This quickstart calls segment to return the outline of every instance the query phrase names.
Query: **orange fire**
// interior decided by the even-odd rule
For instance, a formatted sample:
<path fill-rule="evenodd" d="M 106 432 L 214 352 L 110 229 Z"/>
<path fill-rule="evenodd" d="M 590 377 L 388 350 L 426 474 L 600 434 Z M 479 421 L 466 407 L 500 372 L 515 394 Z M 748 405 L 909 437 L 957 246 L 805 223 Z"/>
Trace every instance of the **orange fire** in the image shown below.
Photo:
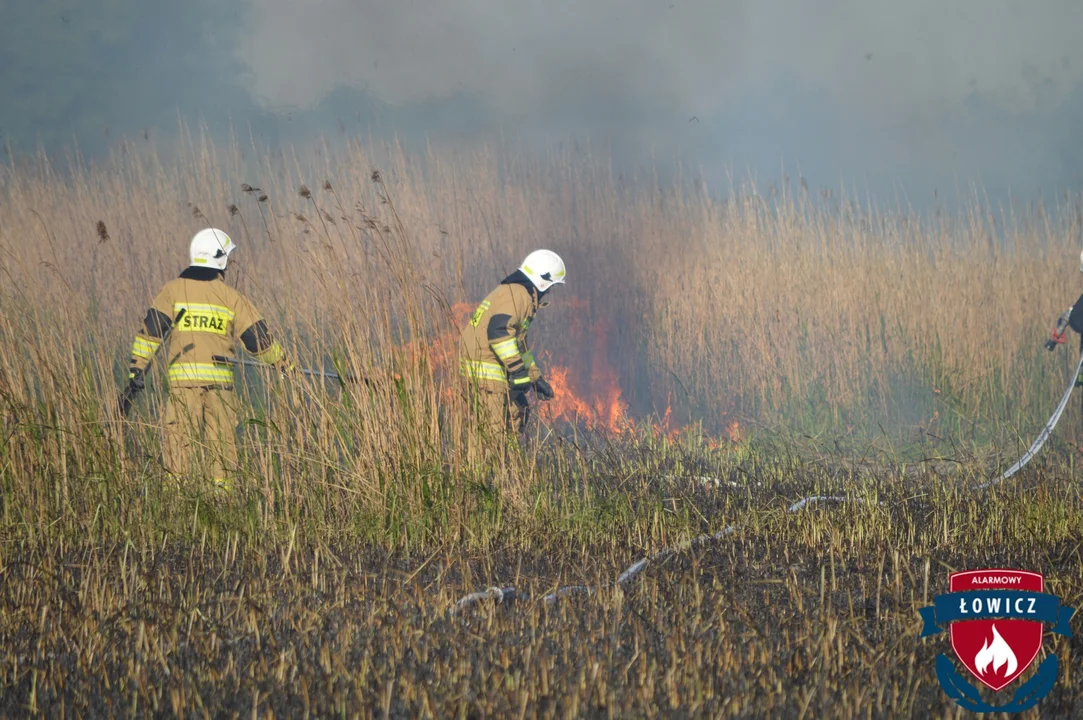
<path fill-rule="evenodd" d="M 627 416 L 628 405 L 622 400 L 622 392 L 618 384 L 613 383 L 587 401 L 580 396 L 569 381 L 569 368 L 557 366 L 547 371 L 547 379 L 553 387 L 555 397 L 541 408 L 545 418 L 550 421 L 561 420 L 576 424 L 582 423 L 589 429 L 604 429 L 615 434 L 620 434 L 631 428 L 632 423 Z"/>
<path fill-rule="evenodd" d="M 651 430 L 656 437 L 664 437 L 672 441 L 678 439 L 683 428 L 673 425 L 671 401 L 667 401 L 667 406 L 659 422 L 651 424 Z"/>
<path fill-rule="evenodd" d="M 456 303 L 451 307 L 447 321 L 450 329 L 426 347 L 418 346 L 415 351 L 427 353 L 434 370 L 439 374 L 455 368 L 457 373 L 460 328 L 465 325 L 470 315 L 474 311 L 474 306 L 467 303 Z"/>
<path fill-rule="evenodd" d="M 542 419 L 549 423 L 563 422 L 622 436 L 634 430 L 646 431 L 657 437 L 675 440 L 687 429 L 676 423 L 670 401 L 658 422 L 632 420 L 629 413 L 630 408 L 623 396 L 618 374 L 609 359 L 606 324 L 594 317 L 588 301 L 577 298 L 563 298 L 562 302 L 581 311 L 572 315 L 573 320 L 561 328 L 563 333 L 577 341 L 576 346 L 582 349 L 576 366 L 541 364 L 556 396 L 550 401 L 536 405 Z M 475 308 L 475 304 L 457 303 L 450 308 L 449 330 L 429 343 L 411 342 L 401 348 L 405 360 L 414 368 L 426 365 L 442 380 L 441 398 L 450 401 L 458 370 L 458 350 L 460 331 Z M 745 441 L 738 421 L 732 421 L 720 439 L 708 439 L 708 448 L 717 449 L 728 443 L 738 445 Z"/>
<path fill-rule="evenodd" d="M 592 430 L 603 429 L 614 434 L 621 434 L 631 429 L 633 424 L 628 415 L 629 406 L 624 399 L 616 371 L 609 361 L 606 326 L 603 321 L 593 320 L 589 331 L 577 325 L 565 329 L 579 339 L 592 338 L 591 344 L 579 343 L 589 355 L 589 372 L 582 373 L 574 380 L 570 368 L 558 366 L 551 367 L 547 372 L 547 378 L 553 386 L 556 397 L 542 408 L 543 417 L 551 421 L 560 420 L 583 425 Z M 577 318 L 592 317 L 589 312 L 575 314 Z"/>
<path fill-rule="evenodd" d="M 399 349 L 399 355 L 406 367 L 413 369 L 427 366 L 436 378 L 442 378 L 440 396 L 449 401 L 454 392 L 453 383 L 447 381 L 452 380 L 458 372 L 459 328 L 465 324 L 475 306 L 465 303 L 456 303 L 450 309 L 449 325 L 452 329 L 440 335 L 433 341 L 410 340 Z"/>

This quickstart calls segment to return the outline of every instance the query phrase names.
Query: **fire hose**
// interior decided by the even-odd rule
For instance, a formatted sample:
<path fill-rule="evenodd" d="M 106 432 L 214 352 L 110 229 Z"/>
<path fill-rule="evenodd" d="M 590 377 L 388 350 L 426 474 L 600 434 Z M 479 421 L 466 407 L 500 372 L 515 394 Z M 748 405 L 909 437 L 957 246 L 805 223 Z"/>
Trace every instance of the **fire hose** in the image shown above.
<path fill-rule="evenodd" d="M 333 371 L 315 370 L 304 368 L 298 368 L 294 371 L 307 376 L 316 377 L 350 383 L 362 383 L 371 387 L 372 383 L 368 378 L 356 376 L 351 374 L 341 375 Z M 275 366 L 245 358 L 238 358 L 216 355 L 212 357 L 214 363 L 238 366 L 248 366 L 263 369 L 274 369 Z"/>
<path fill-rule="evenodd" d="M 977 486 L 979 490 L 998 484 L 1008 479 L 1025 466 L 1041 449 L 1052 433 L 1068 405 L 1071 395 L 1079 380 L 1080 374 L 1083 370 L 1083 354 L 1082 352 L 1077 366 L 1068 386 L 1053 414 L 1025 454 L 1013 465 L 999 477 Z M 1052 338 L 1046 341 L 1045 346 L 1047 350 L 1054 351 L 1058 344 L 1064 343 L 1064 332 L 1067 327 L 1072 308 L 1070 307 L 1058 318 Z"/>
<path fill-rule="evenodd" d="M 1021 469 L 1038 453 L 1052 433 L 1067 406 L 1073 391 L 1076 386 L 1077 379 L 1083 370 L 1083 355 L 1082 353 L 1071 381 L 1055 411 L 1025 454 L 1013 465 L 998 478 L 980 485 L 977 489 L 983 489 L 1000 483 L 1008 479 Z"/>
<path fill-rule="evenodd" d="M 577 585 L 563 586 L 545 596 L 544 601 L 547 605 L 551 605 L 563 597 L 574 595 L 592 595 L 600 590 L 615 586 L 624 589 L 645 569 L 652 564 L 671 556 L 709 542 L 719 541 L 743 528 L 741 524 L 732 524 L 713 534 L 705 534 L 686 540 L 674 548 L 664 548 L 633 563 L 620 574 L 614 583 L 604 583 L 600 585 Z M 452 609 L 453 613 L 461 611 L 479 602 L 490 599 L 499 604 L 518 599 L 526 599 L 526 595 L 512 587 L 500 588 L 494 587 L 487 590 L 469 594 L 460 599 Z M 850 502 L 865 502 L 860 498 L 850 498 L 843 496 L 808 496 L 788 506 L 787 513 L 795 513 L 813 504 L 829 502 L 841 503 Z"/>
<path fill-rule="evenodd" d="M 743 526 L 739 524 L 732 524 L 715 533 L 702 535 L 685 541 L 674 548 L 664 548 L 635 562 L 621 573 L 614 583 L 604 583 L 596 586 L 582 585 L 563 586 L 545 596 L 543 601 L 549 606 L 564 597 L 575 595 L 591 595 L 602 589 L 615 586 L 623 589 L 651 564 L 701 544 L 719 540 L 740 530 Z M 1083 352 L 1080 357 L 1070 382 L 1055 411 L 1024 455 L 997 478 L 977 486 L 976 490 L 983 490 L 1008 480 L 1026 465 L 1041 449 L 1051 435 L 1067 406 L 1083 367 Z M 497 604 L 526 598 L 525 594 L 518 591 L 513 587 L 495 588 L 469 594 L 459 600 L 451 609 L 451 613 L 456 613 L 484 600 L 491 599 Z M 796 501 L 788 507 L 787 514 L 796 513 L 816 503 L 831 502 L 835 503 L 864 502 L 862 498 L 850 498 L 843 496 L 809 496 Z M 1056 334 L 1062 334 L 1071 308 L 1058 319 Z M 1058 343 L 1051 340 L 1046 343 L 1047 349 L 1053 350 Z"/>

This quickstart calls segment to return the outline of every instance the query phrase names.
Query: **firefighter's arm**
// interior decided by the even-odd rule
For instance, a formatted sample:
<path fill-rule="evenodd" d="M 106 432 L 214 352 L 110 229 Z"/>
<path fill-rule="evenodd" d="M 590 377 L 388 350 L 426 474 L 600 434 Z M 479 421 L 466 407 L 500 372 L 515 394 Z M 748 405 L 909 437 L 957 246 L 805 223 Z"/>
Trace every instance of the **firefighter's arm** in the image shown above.
<path fill-rule="evenodd" d="M 1083 334 L 1083 295 L 1067 312 L 1067 326 L 1079 334 Z M 1063 330 L 1060 323 L 1058 323 L 1058 329 Z"/>
<path fill-rule="evenodd" d="M 275 367 L 284 371 L 288 371 L 294 369 L 285 352 L 279 342 L 273 338 L 267 329 L 265 322 L 261 319 L 257 321 L 240 333 L 239 339 L 247 351 L 261 362 Z"/>
<path fill-rule="evenodd" d="M 521 356 L 528 371 L 530 379 L 532 383 L 536 382 L 542 378 L 542 373 L 536 362 L 532 352 L 530 351 L 528 341 L 525 334 L 521 337 L 523 350 Z"/>
<path fill-rule="evenodd" d="M 238 339 L 244 346 L 245 350 L 261 362 L 273 366 L 282 371 L 290 371 L 294 369 L 281 345 L 270 333 L 264 321 L 247 300 L 242 299 L 236 315 L 234 328 Z"/>
<path fill-rule="evenodd" d="M 510 387 L 514 390 L 527 390 L 533 383 L 529 369 L 520 350 L 518 334 L 518 324 L 513 316 L 499 313 L 491 316 L 487 328 L 487 337 L 490 347 L 505 369 Z"/>
<path fill-rule="evenodd" d="M 145 387 L 145 372 L 172 326 L 173 321 L 169 313 L 172 309 L 165 294 L 160 293 L 148 309 L 142 324 L 133 341 L 129 366 L 129 385 L 132 390 L 139 391 Z"/>
<path fill-rule="evenodd" d="M 1052 332 L 1050 338 L 1045 344 L 1046 349 L 1052 351 L 1059 345 L 1066 343 L 1066 330 L 1070 328 L 1083 336 L 1083 295 L 1074 306 L 1068 308 L 1057 320 L 1055 328 Z M 1083 337 L 1081 337 L 1081 349 L 1083 349 Z"/>
<path fill-rule="evenodd" d="M 527 345 L 525 334 L 523 340 L 523 345 L 527 348 L 521 355 L 528 370 L 531 383 L 538 395 L 543 400 L 549 400 L 555 397 L 555 393 L 550 385 L 543 376 L 542 372 L 538 366 L 531 351 Z"/>

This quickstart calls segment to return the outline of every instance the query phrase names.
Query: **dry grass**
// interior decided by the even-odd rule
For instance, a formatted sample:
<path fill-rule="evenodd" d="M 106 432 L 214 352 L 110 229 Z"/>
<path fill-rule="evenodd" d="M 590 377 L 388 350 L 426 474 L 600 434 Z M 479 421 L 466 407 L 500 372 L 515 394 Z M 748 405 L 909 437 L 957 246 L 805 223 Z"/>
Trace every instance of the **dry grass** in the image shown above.
<path fill-rule="evenodd" d="M 960 217 L 924 219 L 797 191 L 746 188 L 727 199 L 615 177 L 603 162 L 570 153 L 531 158 L 493 151 L 420 157 L 358 146 L 301 160 L 191 140 L 183 159 L 166 162 L 133 147 L 103 167 L 59 174 L 43 158 L 0 174 L 0 483 L 0 713 L 91 714 L 419 715 L 433 716 L 718 714 L 810 717 L 951 714 L 933 676 L 934 641 L 917 641 L 917 608 L 945 586 L 947 569 L 1001 562 L 1045 571 L 1066 604 L 1079 602 L 1079 503 L 1073 457 L 1058 448 L 1015 486 L 978 498 L 959 490 L 1026 445 L 1064 386 L 1071 351 L 1049 356 L 1040 346 L 1053 320 L 1077 295 L 1078 204 L 1000 214 L 977 203 Z M 209 504 L 197 482 L 179 492 L 163 486 L 154 422 L 162 395 L 160 367 L 131 423 L 111 417 L 135 326 L 156 290 L 183 267 L 188 237 L 208 223 L 227 229 L 241 244 L 229 272 L 305 366 L 337 368 L 382 380 L 376 390 L 244 373 L 243 490 L 223 505 Z M 460 316 L 531 248 L 552 247 L 568 260 L 569 282 L 534 326 L 543 364 L 566 367 L 571 386 L 588 399 L 621 396 L 637 426 L 612 436 L 546 418 L 522 455 L 499 456 L 472 431 L 449 370 Z M 654 567 L 627 595 L 615 590 L 548 608 L 539 599 L 560 584 L 605 581 L 642 553 L 739 521 L 746 529 L 726 542 Z M 535 599 L 452 619 L 446 610 L 466 591 L 509 582 Z M 784 503 L 814 491 L 883 498 L 887 509 L 857 506 L 787 516 Z M 1049 710 L 1079 712 L 1078 683 L 1067 661 Z M 740 489 L 705 491 L 687 477 L 728 478 Z M 736 420 L 748 438 L 737 445 L 716 439 Z M 914 473 L 912 459 L 944 460 Z M 1079 422 L 1072 417 L 1059 433 L 1071 438 Z"/>

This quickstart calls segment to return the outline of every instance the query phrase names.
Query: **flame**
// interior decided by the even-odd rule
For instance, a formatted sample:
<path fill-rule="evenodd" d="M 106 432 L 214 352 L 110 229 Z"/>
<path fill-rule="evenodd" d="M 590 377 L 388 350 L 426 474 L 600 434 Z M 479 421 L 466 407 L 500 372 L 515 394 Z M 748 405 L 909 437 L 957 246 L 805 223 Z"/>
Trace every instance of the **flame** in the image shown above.
<path fill-rule="evenodd" d="M 416 339 L 408 341 L 397 349 L 398 364 L 412 372 L 425 367 L 435 378 L 440 378 L 438 395 L 443 402 L 450 403 L 454 400 L 455 389 L 452 381 L 458 372 L 459 330 L 467 321 L 475 306 L 467 303 L 459 302 L 450 307 L 449 325 L 453 328 L 431 340 Z M 396 372 L 392 375 L 396 381 L 402 379 L 402 372 Z"/>
<path fill-rule="evenodd" d="M 1001 667 L 1006 666 L 1004 675 L 1008 676 L 1014 673 L 1018 666 L 1017 658 L 1008 643 L 1001 637 L 994 624 L 992 628 L 993 641 L 986 640 L 982 648 L 976 655 L 974 661 L 978 674 L 985 675 L 988 667 L 992 663 L 992 672 L 997 673 Z"/>
<path fill-rule="evenodd" d="M 627 416 L 628 406 L 622 397 L 622 392 L 618 384 L 610 377 L 604 377 L 599 380 L 602 389 L 589 400 L 584 399 L 569 379 L 570 369 L 558 365 L 548 371 L 547 378 L 554 390 L 555 397 L 542 408 L 549 420 L 562 420 L 575 424 L 583 424 L 589 429 L 604 429 L 616 434 L 620 434 L 630 429 L 632 425 Z M 592 373 L 592 380 L 596 379 Z"/>
<path fill-rule="evenodd" d="M 604 322 L 594 321 L 589 331 L 594 341 L 589 347 L 590 357 L 590 370 L 580 381 L 587 386 L 589 401 L 583 397 L 578 383 L 571 380 L 570 368 L 559 366 L 552 367 L 546 375 L 557 396 L 543 409 L 550 420 L 562 420 L 577 424 L 582 423 L 589 429 L 604 429 L 615 434 L 621 434 L 629 430 L 632 424 L 628 416 L 629 407 L 623 396 L 616 371 L 609 362 L 606 326 Z"/>
<path fill-rule="evenodd" d="M 671 399 L 667 399 L 667 405 L 659 422 L 652 424 L 651 430 L 655 437 L 664 437 L 672 441 L 678 438 L 682 428 L 673 425 Z"/>
<path fill-rule="evenodd" d="M 568 315 L 568 321 L 560 331 L 573 340 L 579 352 L 572 365 L 556 365 L 540 362 L 556 397 L 545 403 L 539 403 L 537 408 L 546 422 L 563 422 L 622 436 L 636 430 L 675 442 L 687 429 L 676 421 L 670 397 L 660 418 L 650 422 L 633 420 L 619 380 L 619 374 L 611 363 L 608 342 L 608 325 L 593 314 L 589 300 L 573 297 L 562 297 L 559 303 L 577 311 Z M 448 331 L 426 341 L 414 340 L 398 349 L 408 368 L 426 368 L 442 381 L 440 395 L 444 401 L 451 401 L 458 370 L 459 339 L 461 330 L 476 307 L 476 303 L 459 302 L 450 307 Z M 712 450 L 743 444 L 744 436 L 738 421 L 731 421 L 720 437 L 705 438 L 707 447 Z"/>

